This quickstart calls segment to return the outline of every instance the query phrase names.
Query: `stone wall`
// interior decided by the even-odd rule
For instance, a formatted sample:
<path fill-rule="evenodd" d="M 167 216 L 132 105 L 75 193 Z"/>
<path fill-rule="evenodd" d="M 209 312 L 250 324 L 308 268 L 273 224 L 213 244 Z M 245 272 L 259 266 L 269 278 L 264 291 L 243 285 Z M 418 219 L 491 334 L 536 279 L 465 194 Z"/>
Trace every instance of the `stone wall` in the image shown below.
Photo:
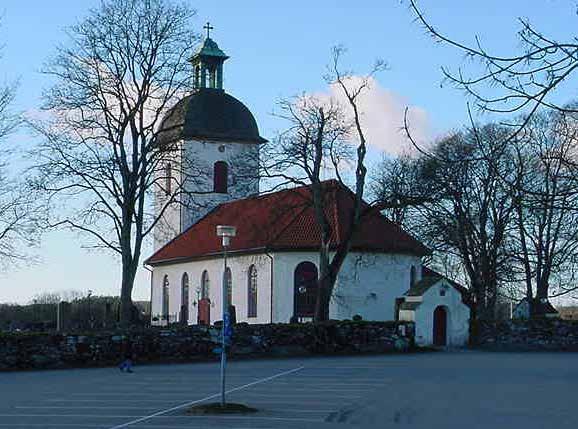
<path fill-rule="evenodd" d="M 218 346 L 220 330 L 213 327 L 192 326 L 180 328 L 133 331 L 125 335 L 113 332 L 83 335 L 35 334 L 0 334 L 0 370 L 42 369 L 76 367 L 109 366 L 118 364 L 123 355 L 123 350 L 129 342 L 137 364 L 204 361 L 218 359 L 215 350 Z M 319 354 L 383 353 L 411 351 L 413 343 L 413 325 L 409 323 L 377 322 L 330 322 L 319 325 L 309 324 L 294 325 L 286 324 L 260 325 L 237 324 L 235 328 L 230 354 L 233 358 L 252 357 L 296 356 Z"/>
<path fill-rule="evenodd" d="M 578 321 L 551 319 L 524 320 L 514 320 L 491 322 L 479 322 L 476 328 L 477 332 L 476 346 L 485 349 L 513 351 L 530 351 L 534 350 L 553 351 L 578 351 Z"/>

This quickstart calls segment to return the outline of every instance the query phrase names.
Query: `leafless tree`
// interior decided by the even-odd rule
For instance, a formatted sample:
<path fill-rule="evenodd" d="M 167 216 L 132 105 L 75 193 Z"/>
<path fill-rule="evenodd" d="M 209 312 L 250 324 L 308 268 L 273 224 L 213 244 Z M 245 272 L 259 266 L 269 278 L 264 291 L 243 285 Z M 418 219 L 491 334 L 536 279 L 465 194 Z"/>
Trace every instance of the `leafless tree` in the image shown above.
<path fill-rule="evenodd" d="M 121 321 L 125 326 L 130 322 L 132 290 L 144 242 L 167 210 L 179 201 L 183 184 L 195 170 L 178 163 L 167 166 L 180 151 L 178 141 L 164 138 L 173 134 L 161 126 L 163 116 L 177 99 L 190 89 L 191 81 L 188 60 L 196 40 L 190 21 L 194 13 L 186 3 L 169 0 L 104 0 L 96 9 L 92 9 L 86 19 L 68 30 L 69 39 L 46 66 L 45 72 L 57 81 L 46 93 L 44 107 L 49 119 L 31 124 L 43 136 L 43 142 L 35 152 L 38 160 L 36 167 L 38 173 L 32 183 L 35 190 L 46 196 L 52 215 L 50 225 L 74 229 L 86 235 L 94 247 L 106 249 L 119 256 L 122 266 L 121 295 Z M 164 194 L 159 207 L 153 208 L 150 198 L 156 191 Z"/>
<path fill-rule="evenodd" d="M 573 35 L 562 41 L 549 37 L 525 19 L 519 19 L 521 27 L 518 33 L 521 51 L 508 55 L 497 55 L 486 50 L 477 36 L 475 45 L 470 45 L 457 41 L 436 28 L 426 17 L 417 0 L 409 0 L 409 4 L 418 21 L 435 41 L 452 46 L 465 53 L 472 63 L 482 66 L 469 74 L 461 68 L 456 71 L 452 71 L 444 67 L 442 72 L 447 79 L 470 95 L 478 108 L 485 111 L 510 114 L 516 112 L 524 114 L 517 117 L 522 119 L 511 135 L 517 134 L 529 120 L 531 116 L 543 108 L 576 113 L 576 107 L 558 103 L 554 94 L 575 75 L 578 67 L 578 43 Z"/>
<path fill-rule="evenodd" d="M 515 158 L 515 178 L 512 184 L 515 210 L 515 229 L 513 254 L 519 263 L 524 281 L 526 298 L 543 300 L 552 295 L 560 295 L 575 290 L 578 254 L 578 184 L 575 179 L 576 151 L 576 139 L 578 135 L 578 125 L 572 115 L 557 112 L 535 114 L 523 130 L 513 142 Z"/>
<path fill-rule="evenodd" d="M 353 73 L 341 71 L 340 62 L 345 49 L 337 46 L 333 51 L 332 61 L 327 78 L 328 83 L 337 89 L 345 101 L 341 103 L 334 99 L 305 95 L 281 102 L 281 115 L 290 125 L 276 140 L 271 153 L 265 156 L 268 162 L 264 164 L 265 176 L 281 179 L 281 183 L 289 183 L 311 186 L 311 203 L 314 209 L 316 221 L 321 229 L 319 283 L 314 317 L 316 321 L 328 320 L 329 314 L 329 305 L 337 277 L 351 246 L 352 237 L 369 208 L 363 200 L 367 176 L 366 160 L 367 144 L 358 99 L 368 89 L 371 77 L 386 66 L 380 60 L 369 73 L 358 80 L 353 78 Z M 332 228 L 328 216 L 328 186 L 324 185 L 323 178 L 335 177 L 341 186 L 346 186 L 347 179 L 352 177 L 353 187 L 353 200 L 344 235 L 332 249 Z"/>
<path fill-rule="evenodd" d="M 491 319 L 500 293 L 500 282 L 508 274 L 509 260 L 506 247 L 513 212 L 510 189 L 502 179 L 511 169 L 511 162 L 501 148 L 500 139 L 508 131 L 499 126 L 490 125 L 479 128 L 473 128 L 454 133 L 435 143 L 429 153 L 406 159 L 403 163 L 404 176 L 396 176 L 394 171 L 400 168 L 400 162 L 389 162 L 381 166 L 381 179 L 376 182 L 377 190 L 385 195 L 395 195 L 397 200 L 422 200 L 421 204 L 412 206 L 405 216 L 405 223 L 411 225 L 411 230 L 434 251 L 432 265 L 442 264 L 454 270 L 454 261 L 459 260 L 469 282 L 475 317 Z"/>
<path fill-rule="evenodd" d="M 6 138 L 20 123 L 19 115 L 15 114 L 11 108 L 17 88 L 16 82 L 0 85 L 0 268 L 4 268 L 13 263 L 25 259 L 31 256 L 23 249 L 37 243 L 37 231 L 34 226 L 34 220 L 38 207 L 35 207 L 29 195 L 22 191 L 21 183 L 14 178 L 14 173 L 8 170 L 8 157 L 15 152 L 4 144 Z"/>

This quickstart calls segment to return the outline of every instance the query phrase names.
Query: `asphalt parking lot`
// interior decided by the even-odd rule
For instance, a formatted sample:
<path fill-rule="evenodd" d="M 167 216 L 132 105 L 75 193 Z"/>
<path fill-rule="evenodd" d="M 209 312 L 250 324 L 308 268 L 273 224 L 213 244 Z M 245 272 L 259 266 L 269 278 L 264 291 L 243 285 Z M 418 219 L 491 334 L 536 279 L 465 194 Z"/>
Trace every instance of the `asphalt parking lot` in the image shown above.
<path fill-rule="evenodd" d="M 120 373 L 117 368 L 105 368 L 13 373 L 0 373 L 0 428 L 101 428 L 105 429 L 138 428 L 195 429 L 199 428 L 232 429 L 365 427 L 370 428 L 404 427 L 509 428 L 575 428 L 575 391 L 578 386 L 578 355 L 568 353 L 552 354 L 542 353 L 524 354 L 463 351 L 425 354 L 264 360 L 230 362 L 228 374 L 228 400 L 259 408 L 258 414 L 242 416 L 186 416 L 183 411 L 191 404 L 218 401 L 218 363 L 137 366 L 133 374 Z"/>

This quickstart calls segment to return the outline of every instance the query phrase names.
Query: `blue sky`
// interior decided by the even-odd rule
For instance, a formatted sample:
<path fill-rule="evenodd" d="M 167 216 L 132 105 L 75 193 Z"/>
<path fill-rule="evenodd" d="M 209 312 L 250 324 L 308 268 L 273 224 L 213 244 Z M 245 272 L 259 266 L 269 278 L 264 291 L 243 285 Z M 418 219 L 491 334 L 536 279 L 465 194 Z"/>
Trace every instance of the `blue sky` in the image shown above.
<path fill-rule="evenodd" d="M 257 118 L 263 136 L 271 138 L 280 124 L 271 116 L 279 97 L 326 90 L 322 77 L 333 45 L 344 44 L 349 50 L 345 63 L 349 68 L 363 72 L 378 58 L 386 59 L 391 68 L 377 77 L 380 88 L 400 103 L 415 106 L 426 114 L 432 135 L 467 123 L 466 101 L 461 93 L 447 85 L 441 87 L 441 65 L 458 67 L 463 61 L 463 55 L 453 49 L 435 44 L 414 21 L 406 2 L 397 0 L 317 0 L 282 2 L 262 0 L 216 0 L 194 1 L 189 2 L 199 12 L 194 23 L 199 30 L 208 19 L 215 26 L 213 37 L 231 58 L 225 65 L 225 86 L 228 91 L 247 104 Z M 36 110 L 41 102 L 42 90 L 51 84 L 39 71 L 58 43 L 66 43 L 65 28 L 85 16 L 90 7 L 98 5 L 98 0 L 1 0 L 0 7 L 3 23 L 0 29 L 0 44 L 4 45 L 0 62 L 0 81 L 18 78 L 20 82 L 15 108 L 24 111 Z M 569 39 L 576 25 L 576 5 L 574 0 L 487 0 L 480 2 L 453 0 L 421 0 L 420 4 L 434 26 L 449 35 L 465 42 L 473 42 L 476 34 L 480 36 L 485 46 L 499 53 L 510 53 L 519 47 L 515 34 L 519 26 L 517 17 L 527 18 L 546 34 L 555 38 Z M 99 294 L 114 294 L 118 292 L 120 267 L 110 255 L 83 251 L 78 235 L 64 232 L 53 232 L 46 235 L 38 252 L 42 261 L 34 266 L 23 266 L 0 274 L 0 302 L 26 302 L 36 293 L 47 290 L 92 290 Z M 24 149 L 35 143 L 32 137 L 23 130 L 1 144 Z M 134 299 L 146 299 L 150 292 L 147 272 L 142 270 L 135 286 Z M 568 100 L 575 98 L 575 93 L 559 95 Z"/>

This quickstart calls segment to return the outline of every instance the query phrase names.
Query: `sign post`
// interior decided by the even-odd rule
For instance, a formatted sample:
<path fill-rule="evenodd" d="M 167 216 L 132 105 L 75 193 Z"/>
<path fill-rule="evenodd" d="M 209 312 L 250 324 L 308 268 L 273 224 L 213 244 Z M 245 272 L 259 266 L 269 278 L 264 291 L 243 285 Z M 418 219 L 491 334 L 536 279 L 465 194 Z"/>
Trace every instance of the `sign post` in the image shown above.
<path fill-rule="evenodd" d="M 221 364 L 220 368 L 221 394 L 221 407 L 224 407 L 226 402 L 225 397 L 226 352 L 226 347 L 231 338 L 232 333 L 232 329 L 230 321 L 230 316 L 228 311 L 227 292 L 227 284 L 229 280 L 227 276 L 227 249 L 230 243 L 230 239 L 236 235 L 236 229 L 232 226 L 219 225 L 217 228 L 217 236 L 223 237 L 222 238 L 224 266 L 222 280 L 222 324 L 221 347 Z"/>

